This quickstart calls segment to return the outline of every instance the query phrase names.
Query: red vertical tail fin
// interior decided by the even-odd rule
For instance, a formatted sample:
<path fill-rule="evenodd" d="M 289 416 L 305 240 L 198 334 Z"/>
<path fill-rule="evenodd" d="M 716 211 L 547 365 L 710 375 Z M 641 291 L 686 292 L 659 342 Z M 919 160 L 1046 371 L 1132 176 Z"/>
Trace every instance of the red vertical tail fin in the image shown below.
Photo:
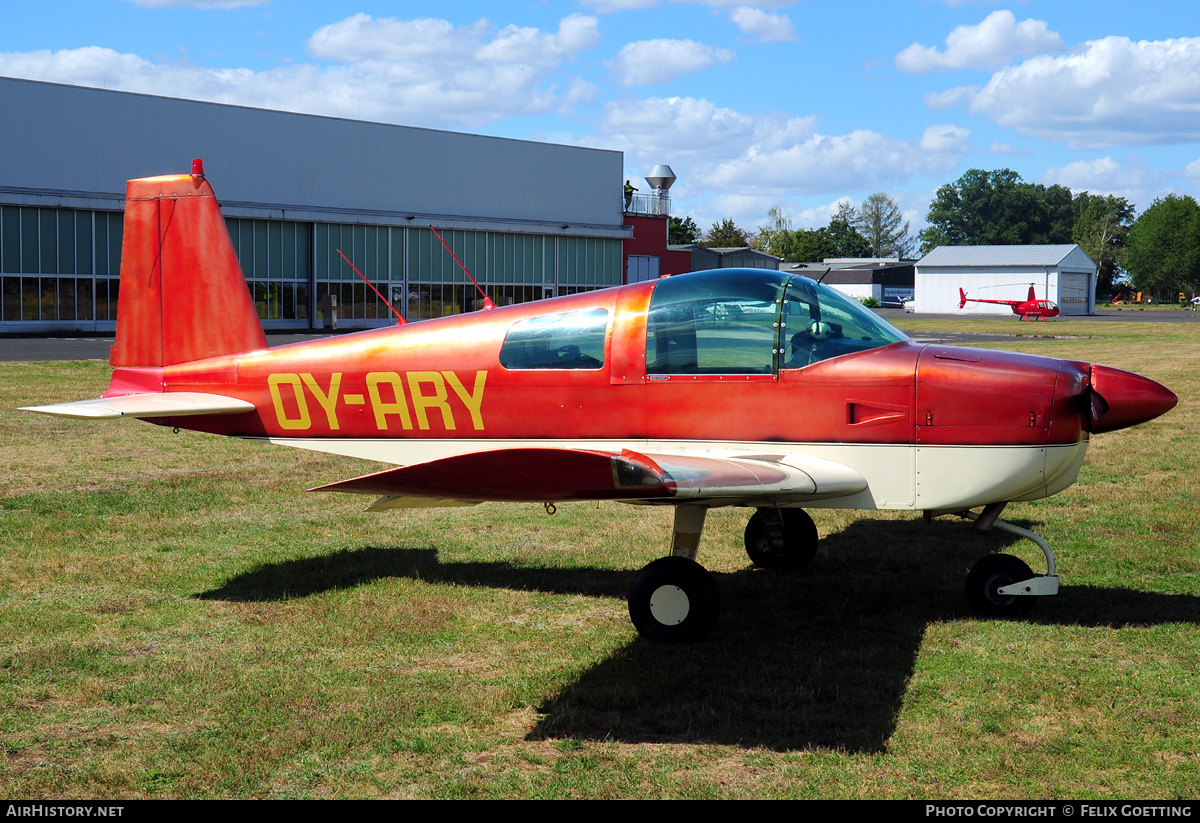
<path fill-rule="evenodd" d="M 198 160 L 191 175 L 174 175 L 130 180 L 127 185 L 116 341 L 109 355 L 113 367 L 160 367 L 211 357 L 267 348 L 260 321 L 213 192 Z"/>
<path fill-rule="evenodd" d="M 959 290 L 960 294 L 960 301 L 959 310 L 963 309 L 967 300 L 964 290 L 960 286 Z"/>

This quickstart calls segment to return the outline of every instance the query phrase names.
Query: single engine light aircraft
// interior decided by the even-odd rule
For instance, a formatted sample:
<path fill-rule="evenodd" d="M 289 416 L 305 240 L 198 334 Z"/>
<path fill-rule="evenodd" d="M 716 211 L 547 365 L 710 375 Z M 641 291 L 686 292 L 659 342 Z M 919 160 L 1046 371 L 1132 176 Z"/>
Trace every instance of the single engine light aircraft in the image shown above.
<path fill-rule="evenodd" d="M 997 519 L 1007 501 L 1039 499 L 1066 489 L 1077 477 L 1090 436 L 1148 421 L 1175 406 L 1176 395 L 1151 379 L 1100 365 L 998 351 L 918 344 L 839 292 L 798 275 L 762 269 L 719 269 L 269 349 L 213 193 L 198 161 L 191 173 L 128 182 L 118 320 L 110 387 L 100 399 L 36 407 L 31 411 L 76 418 L 138 417 L 152 423 L 391 463 L 393 468 L 323 486 L 318 490 L 373 495 L 369 511 L 501 501 L 549 503 L 598 499 L 675 507 L 671 551 L 639 572 L 628 595 L 631 619 L 643 636 L 670 641 L 699 639 L 714 626 L 719 600 L 714 580 L 695 560 L 708 509 L 727 506 L 754 508 L 745 531 L 745 549 L 761 567 L 804 567 L 817 552 L 818 533 L 804 507 L 921 510 L 927 515 L 960 514 L 1025 536 L 1041 545 L 1049 571 L 1039 576 L 1015 556 L 989 555 L 967 577 L 967 599 L 979 612 L 1001 616 L 1023 614 L 1036 596 L 1058 592 L 1054 553 L 1038 535 Z"/>
<path fill-rule="evenodd" d="M 1056 317 L 1061 313 L 1057 304 L 1049 300 L 1037 300 L 1035 293 L 1034 286 L 1030 284 L 1027 299 L 1021 301 L 967 298 L 964 291 L 960 286 L 960 310 L 964 308 L 967 302 L 984 303 L 1007 305 L 1011 308 L 1014 314 L 1019 316 L 1022 321 L 1039 320 L 1045 321 L 1050 317 Z"/>

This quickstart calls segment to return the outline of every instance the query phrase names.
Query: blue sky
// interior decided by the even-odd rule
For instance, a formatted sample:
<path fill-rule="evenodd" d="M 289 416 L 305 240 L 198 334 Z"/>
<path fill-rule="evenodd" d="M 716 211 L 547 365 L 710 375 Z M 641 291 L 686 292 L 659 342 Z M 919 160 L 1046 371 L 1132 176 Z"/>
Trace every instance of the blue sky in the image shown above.
<path fill-rule="evenodd" d="M 778 204 L 798 228 L 824 225 L 839 203 L 885 190 L 899 202 L 916 230 L 936 189 L 971 168 L 1013 168 L 1027 180 L 1128 197 L 1141 211 L 1167 192 L 1193 193 L 1200 183 L 1200 8 L 1194 0 L 1134 4 L 1104 0 L 1038 2 L 765 0 L 756 4 L 715 0 L 538 0 L 508 4 L 464 2 L 312 2 L 308 0 L 42 0 L 6 6 L 0 37 L 0 75 L 621 150 L 635 186 L 656 162 L 671 164 L 679 179 L 673 191 L 676 213 L 690 215 L 704 228 L 729 216 L 748 229 L 766 223 L 768 209 Z M 530 187 L 553 186 L 554 180 L 529 180 Z"/>

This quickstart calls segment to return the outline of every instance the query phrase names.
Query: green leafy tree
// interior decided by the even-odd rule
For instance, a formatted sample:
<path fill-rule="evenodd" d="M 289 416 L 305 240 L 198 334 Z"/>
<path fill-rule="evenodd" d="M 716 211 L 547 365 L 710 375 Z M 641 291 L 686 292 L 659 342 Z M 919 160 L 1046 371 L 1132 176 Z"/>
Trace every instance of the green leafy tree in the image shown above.
<path fill-rule="evenodd" d="M 740 227 L 729 217 L 722 221 L 714 224 L 701 240 L 702 245 L 712 248 L 729 248 L 746 247 L 750 245 L 750 235 Z"/>
<path fill-rule="evenodd" d="M 1086 191 L 1075 195 L 1073 203 L 1076 215 L 1072 233 L 1073 242 L 1077 243 L 1098 266 L 1097 292 L 1111 294 L 1118 270 L 1122 267 L 1126 240 L 1134 220 L 1134 207 L 1124 198 L 1111 195 L 1093 195 Z"/>
<path fill-rule="evenodd" d="M 1126 239 L 1124 261 L 1133 283 L 1140 290 L 1160 293 L 1200 290 L 1200 206 L 1192 196 L 1171 195 L 1156 200 L 1133 224 Z"/>
<path fill-rule="evenodd" d="M 1027 183 L 1015 172 L 1009 169 L 990 171 L 970 169 L 956 181 L 939 187 L 927 216 L 928 227 L 920 232 L 922 255 L 940 245 L 1002 245 L 1070 243 L 1075 220 L 1071 191 L 1060 185 L 1045 186 Z"/>
<path fill-rule="evenodd" d="M 773 206 L 768 213 L 769 220 L 767 226 L 758 226 L 758 231 L 752 242 L 754 248 L 787 260 L 795 248 L 795 234 L 792 229 L 790 219 L 783 215 L 781 206 Z"/>
<path fill-rule="evenodd" d="M 862 257 L 869 254 L 870 244 L 856 229 L 852 221 L 858 217 L 858 211 L 844 202 L 828 226 L 817 229 L 792 229 L 791 221 L 783 213 L 781 207 L 775 206 L 768 211 L 768 224 L 758 227 L 758 232 L 751 241 L 752 247 L 780 257 L 784 262 L 812 262 L 834 257 Z"/>
<path fill-rule="evenodd" d="M 867 256 L 870 247 L 866 239 L 846 220 L 834 216 L 829 226 L 813 230 L 798 230 L 793 233 L 794 243 L 791 254 L 784 259 L 788 262 L 816 262 L 827 258 L 860 257 Z"/>
<path fill-rule="evenodd" d="M 825 230 L 833 248 L 833 253 L 825 256 L 830 257 L 865 257 L 870 255 L 871 248 L 870 243 L 848 220 L 835 216 Z"/>
<path fill-rule="evenodd" d="M 884 192 L 876 192 L 865 199 L 857 210 L 857 218 L 851 222 L 857 230 L 868 242 L 870 249 L 869 254 L 873 257 L 904 257 L 910 254 L 915 241 L 909 235 L 910 222 L 903 220 L 903 215 L 897 203 Z"/>
<path fill-rule="evenodd" d="M 699 239 L 701 232 L 699 228 L 690 216 L 681 219 L 675 216 L 670 216 L 668 229 L 669 233 L 668 241 L 669 245 L 684 245 L 694 243 Z"/>
<path fill-rule="evenodd" d="M 790 256 L 785 258 L 785 262 L 813 262 L 836 256 L 826 228 L 813 230 L 798 229 L 793 235 L 794 243 Z"/>

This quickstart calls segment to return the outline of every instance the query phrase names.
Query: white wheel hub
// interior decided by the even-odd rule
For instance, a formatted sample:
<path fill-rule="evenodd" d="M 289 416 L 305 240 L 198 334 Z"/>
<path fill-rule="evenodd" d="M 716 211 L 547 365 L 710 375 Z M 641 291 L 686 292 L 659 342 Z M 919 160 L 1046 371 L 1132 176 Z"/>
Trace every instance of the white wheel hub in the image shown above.
<path fill-rule="evenodd" d="M 662 585 L 653 592 L 650 599 L 650 611 L 655 620 L 663 625 L 672 626 L 680 624 L 687 618 L 690 611 L 690 602 L 688 596 L 684 590 L 674 585 Z"/>

